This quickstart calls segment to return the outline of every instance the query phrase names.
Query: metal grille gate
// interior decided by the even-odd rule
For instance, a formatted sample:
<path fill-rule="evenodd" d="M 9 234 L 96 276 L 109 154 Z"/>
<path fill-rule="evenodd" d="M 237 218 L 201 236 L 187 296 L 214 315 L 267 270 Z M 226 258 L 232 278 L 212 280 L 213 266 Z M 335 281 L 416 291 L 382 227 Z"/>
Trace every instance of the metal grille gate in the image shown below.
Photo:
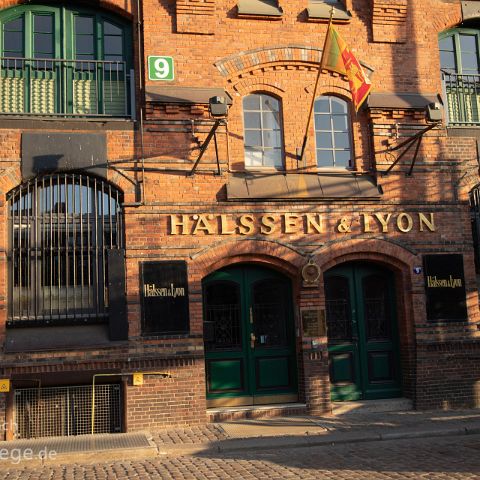
<path fill-rule="evenodd" d="M 471 214 L 471 219 L 472 233 L 474 245 L 474 254 L 475 264 L 477 275 L 480 271 L 480 185 L 478 185 L 471 190 L 469 195 Z"/>
<path fill-rule="evenodd" d="M 87 434 L 92 434 L 92 385 L 76 386 L 16 389 L 14 398 L 15 404 L 14 410 L 16 433 L 16 438 L 30 438 L 56 436 L 67 436 Z M 121 390 L 119 384 L 95 385 L 94 433 L 116 433 L 121 431 Z"/>
<path fill-rule="evenodd" d="M 108 183 L 88 176 L 76 174 L 56 174 L 34 179 L 9 193 L 9 235 L 10 239 L 9 260 L 9 311 L 8 326 L 23 326 L 59 323 L 67 324 L 106 321 L 108 317 L 107 264 L 106 260 L 108 250 L 122 248 L 122 218 L 120 214 L 121 193 Z"/>

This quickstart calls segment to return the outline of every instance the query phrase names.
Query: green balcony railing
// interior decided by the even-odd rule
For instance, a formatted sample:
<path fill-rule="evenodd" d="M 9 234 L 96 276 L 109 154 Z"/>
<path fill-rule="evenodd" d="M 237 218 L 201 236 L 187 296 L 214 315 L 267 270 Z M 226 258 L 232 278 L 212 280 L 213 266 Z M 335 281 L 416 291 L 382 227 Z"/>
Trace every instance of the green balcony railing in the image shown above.
<path fill-rule="evenodd" d="M 443 93 L 446 100 L 447 122 L 450 125 L 464 126 L 473 125 L 480 125 L 480 75 L 476 74 L 460 74 L 442 71 Z"/>
<path fill-rule="evenodd" d="M 0 114 L 55 116 L 129 117 L 131 112 L 131 93 L 130 93 L 132 73 L 128 71 L 124 61 L 108 61 L 78 60 L 0 57 Z"/>

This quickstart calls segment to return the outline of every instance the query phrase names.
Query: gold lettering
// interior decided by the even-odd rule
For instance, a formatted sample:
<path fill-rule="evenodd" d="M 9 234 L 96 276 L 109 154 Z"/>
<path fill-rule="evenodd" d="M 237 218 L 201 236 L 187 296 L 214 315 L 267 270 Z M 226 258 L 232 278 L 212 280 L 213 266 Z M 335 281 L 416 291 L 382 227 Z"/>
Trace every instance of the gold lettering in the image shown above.
<path fill-rule="evenodd" d="M 397 227 L 401 232 L 406 233 L 407 233 L 411 231 L 413 227 L 413 220 L 411 216 L 409 214 L 405 213 L 400 213 L 397 218 Z M 405 219 L 407 223 L 405 227 L 405 224 L 404 219 Z"/>
<path fill-rule="evenodd" d="M 177 215 L 170 215 L 170 227 L 171 235 L 175 235 L 179 234 L 178 230 L 176 230 L 180 227 L 181 229 L 180 234 L 183 235 L 187 235 L 188 233 L 188 222 L 189 218 L 188 215 L 181 215 L 181 220 L 179 220 Z"/>
<path fill-rule="evenodd" d="M 448 278 L 440 279 L 436 276 L 427 276 L 427 288 L 462 288 L 462 278 L 453 278 L 452 274 Z"/>
<path fill-rule="evenodd" d="M 297 225 L 296 222 L 299 217 L 299 215 L 286 213 L 286 214 L 282 215 L 284 216 L 285 228 L 285 233 L 296 233 L 297 229 Z"/>
<path fill-rule="evenodd" d="M 197 220 L 193 231 L 193 235 L 197 235 L 198 231 L 203 231 L 210 235 L 214 233 L 212 227 L 207 218 L 213 219 L 213 215 L 199 214 L 201 215 L 194 215 L 192 219 Z M 197 219 L 198 216 L 198 221 Z"/>
<path fill-rule="evenodd" d="M 436 231 L 436 230 L 434 222 L 434 214 L 432 213 L 427 214 L 430 216 L 430 220 L 428 220 L 425 214 L 421 213 L 419 213 L 420 231 L 424 231 L 424 225 L 432 232 Z"/>
<path fill-rule="evenodd" d="M 260 227 L 260 231 L 262 234 L 269 235 L 275 232 L 276 229 L 275 224 L 275 217 L 271 215 L 265 215 L 260 218 L 262 226 Z"/>
<path fill-rule="evenodd" d="M 309 233 L 323 233 L 323 219 L 321 214 L 315 214 L 307 213 L 306 216 L 306 232 Z"/>
<path fill-rule="evenodd" d="M 221 224 L 220 233 L 223 235 L 230 235 L 235 234 L 235 229 L 232 230 L 230 229 L 229 228 L 227 215 L 221 214 L 223 215 L 220 215 Z"/>
<path fill-rule="evenodd" d="M 374 232 L 373 231 L 370 226 L 370 216 L 367 214 L 362 213 L 360 214 L 363 218 L 363 232 L 368 233 Z"/>
<path fill-rule="evenodd" d="M 384 233 L 388 233 L 388 224 L 392 215 L 391 213 L 385 214 L 385 218 L 383 218 L 381 213 L 375 213 L 375 216 L 381 224 L 382 226 L 382 232 Z"/>
<path fill-rule="evenodd" d="M 251 215 L 241 215 L 239 218 L 239 222 L 240 224 L 238 228 L 238 231 L 240 235 L 247 235 L 253 233 L 254 229 L 254 217 Z"/>

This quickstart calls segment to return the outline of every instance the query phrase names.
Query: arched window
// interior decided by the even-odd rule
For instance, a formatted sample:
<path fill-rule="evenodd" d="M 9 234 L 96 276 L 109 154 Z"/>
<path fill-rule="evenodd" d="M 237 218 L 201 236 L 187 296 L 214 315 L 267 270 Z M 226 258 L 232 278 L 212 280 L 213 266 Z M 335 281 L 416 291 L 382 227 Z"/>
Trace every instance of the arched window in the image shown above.
<path fill-rule="evenodd" d="M 21 326 L 51 324 L 73 324 L 108 320 L 107 267 L 108 250 L 122 248 L 122 217 L 120 213 L 121 194 L 114 187 L 102 180 L 79 174 L 56 174 L 34 179 L 8 193 L 9 231 L 9 303 L 8 326 Z"/>
<path fill-rule="evenodd" d="M 322 96 L 315 100 L 314 106 L 316 153 L 317 167 L 344 168 L 352 167 L 352 158 L 351 133 L 349 108 L 347 102 L 338 97 L 330 96 Z"/>
<path fill-rule="evenodd" d="M 480 124 L 480 63 L 479 59 L 480 43 L 480 30 L 461 28 L 442 33 L 439 38 L 439 43 L 442 77 L 447 103 L 448 120 L 450 124 Z"/>
<path fill-rule="evenodd" d="M 244 133 L 245 157 L 245 167 L 273 167 L 279 169 L 283 169 L 283 140 L 280 107 L 280 101 L 272 96 L 264 94 L 251 94 L 243 98 Z"/>
<path fill-rule="evenodd" d="M 131 62 L 131 26 L 119 17 L 92 10 L 65 6 L 36 5 L 28 4 L 14 7 L 0 12 L 0 113 L 51 115 L 84 115 L 127 116 L 130 110 L 128 99 Z"/>

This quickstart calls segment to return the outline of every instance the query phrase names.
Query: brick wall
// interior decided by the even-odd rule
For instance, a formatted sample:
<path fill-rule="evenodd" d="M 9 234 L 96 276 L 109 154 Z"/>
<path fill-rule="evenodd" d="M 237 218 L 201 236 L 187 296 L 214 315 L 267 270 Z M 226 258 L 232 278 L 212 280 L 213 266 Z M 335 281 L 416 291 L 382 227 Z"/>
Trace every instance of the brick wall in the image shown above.
<path fill-rule="evenodd" d="M 206 422 L 205 387 L 204 378 L 205 374 L 203 361 L 188 362 L 184 365 L 170 368 L 171 378 L 161 378 L 153 374 L 144 376 L 144 384 L 140 386 L 133 386 L 131 379 L 127 382 L 126 390 L 127 412 L 126 418 L 128 431 L 147 430 L 153 428 L 161 428 L 176 425 L 184 426 L 201 424 Z"/>
<path fill-rule="evenodd" d="M 456 342 L 446 343 L 438 339 L 438 343 L 419 345 L 417 351 L 416 408 L 422 409 L 480 408 L 480 348 L 478 342 Z"/>
<path fill-rule="evenodd" d="M 327 25 L 306 22 L 300 14 L 307 6 L 306 0 L 280 2 L 285 13 L 280 20 L 240 19 L 235 16 L 236 0 L 148 0 L 142 1 L 143 69 L 148 55 L 169 55 L 175 58 L 175 86 L 220 87 L 233 97 L 227 128 L 222 127 L 217 136 L 222 175 L 216 175 L 216 157 L 212 144 L 194 176 L 188 175 L 212 124 L 205 105 L 145 104 L 139 90 L 137 100 L 145 112 L 143 136 L 137 124 L 114 128 L 93 122 L 107 137 L 110 180 L 125 193 L 126 281 L 130 339 L 125 345 L 69 351 L 27 353 L 21 358 L 3 353 L 0 358 L 7 375 L 43 375 L 69 372 L 132 371 L 125 358 L 140 369 L 169 368 L 172 378 L 147 377 L 144 386 L 126 385 L 127 429 L 137 430 L 157 426 L 205 422 L 205 390 L 203 352 L 202 278 L 217 269 L 233 263 L 256 263 L 281 271 L 292 280 L 296 306 L 325 307 L 322 278 L 317 289 L 302 289 L 299 271 L 311 255 L 324 271 L 346 261 L 362 260 L 385 265 L 395 273 L 404 395 L 417 399 L 418 408 L 472 405 L 478 402 L 479 371 L 469 365 L 476 360 L 479 315 L 467 194 L 478 181 L 477 145 L 474 138 L 449 136 L 445 128 L 432 129 L 423 139 L 411 177 L 406 175 L 413 160 L 413 148 L 388 175 L 382 175 L 402 151 L 387 151 L 426 126 L 423 109 L 365 109 L 351 116 L 356 171 L 372 175 L 384 191 L 380 200 L 360 199 L 313 201 L 307 197 L 298 201 L 227 202 L 226 185 L 233 173 L 244 171 L 242 97 L 252 92 L 263 91 L 281 99 L 286 170 L 293 172 L 316 172 L 314 128 L 310 128 L 305 160 L 300 166 L 296 158 L 297 148 L 301 147 Z M 437 34 L 461 21 L 460 2 L 416 2 L 347 1 L 353 17 L 349 24 L 337 27 L 356 55 L 371 67 L 374 92 L 404 92 L 434 94 L 441 92 Z M 142 338 L 140 320 L 139 263 L 146 260 L 186 260 L 189 273 L 191 335 L 184 338 Z M 464 254 L 469 320 L 460 324 L 430 325 L 426 320 L 423 278 L 412 273 L 425 253 L 459 253 Z M 32 126 L 13 124 L 0 126 L 0 340 L 5 332 L 7 287 L 6 253 L 8 240 L 6 193 L 20 183 L 21 131 L 73 131 L 71 125 L 39 122 Z M 327 338 L 300 338 L 296 340 L 300 397 L 314 414 L 329 410 Z M 271 235 L 261 235 L 258 226 L 249 234 L 218 232 L 218 217 L 212 220 L 213 233 L 204 230 L 192 235 L 195 214 L 240 216 L 273 214 L 279 224 Z M 284 233 L 284 213 L 325 215 L 323 233 Z M 350 97 L 346 77 L 322 71 L 317 93 Z M 186 234 L 171 235 L 170 216 L 188 215 L 190 226 Z M 119 0 L 99 4 L 137 22 L 135 10 Z M 435 214 L 435 231 L 419 230 L 418 213 Z M 395 220 L 404 211 L 415 221 L 411 231 L 402 232 Z M 392 215 L 385 229 L 373 214 Z M 343 233 L 338 227 L 340 218 L 348 219 L 349 231 Z M 365 232 L 363 214 L 371 215 L 371 231 Z M 10 0 L 0 2 L 2 8 L 18 3 Z M 186 350 L 194 359 L 182 363 Z M 436 11 L 433 21 L 424 12 Z M 319 341 L 319 349 L 312 348 L 312 340 Z M 302 331 L 297 314 L 295 328 Z M 147 86 L 160 85 L 147 79 Z M 442 377 L 442 368 L 450 374 Z"/>

